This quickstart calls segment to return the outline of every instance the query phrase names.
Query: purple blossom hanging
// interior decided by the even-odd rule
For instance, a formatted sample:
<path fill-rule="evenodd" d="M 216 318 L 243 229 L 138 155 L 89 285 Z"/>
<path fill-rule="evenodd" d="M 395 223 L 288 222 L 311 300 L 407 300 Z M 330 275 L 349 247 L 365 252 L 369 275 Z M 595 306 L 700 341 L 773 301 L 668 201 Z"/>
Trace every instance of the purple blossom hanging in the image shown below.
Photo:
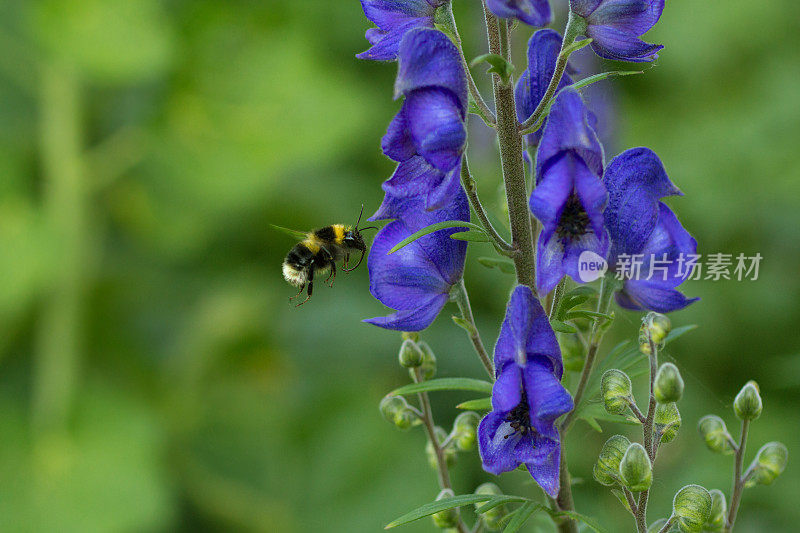
<path fill-rule="evenodd" d="M 552 20 L 552 12 L 549 4 L 547 0 L 486 0 L 486 5 L 493 14 L 500 18 L 515 18 L 529 25 L 536 27 L 540 27 L 547 26 Z"/>
<path fill-rule="evenodd" d="M 538 300 L 529 288 L 519 285 L 512 293 L 494 352 L 496 379 L 492 394 L 492 410 L 481 422 L 478 429 L 479 448 L 484 469 L 496 475 L 513 470 L 523 463 L 534 479 L 548 494 L 555 497 L 559 491 L 560 435 L 555 426 L 556 419 L 573 408 L 572 398 L 560 382 L 563 371 L 560 349 L 548 319 Z"/>
<path fill-rule="evenodd" d="M 375 24 L 377 28 L 368 29 L 365 36 L 372 46 L 368 50 L 357 55 L 361 59 L 384 61 L 392 61 L 397 58 L 398 48 L 402 38 L 409 30 L 422 27 L 433 28 L 435 11 L 439 7 L 446 4 L 448 0 L 361 0 L 363 10 L 367 18 Z"/>
<path fill-rule="evenodd" d="M 585 35 L 593 39 L 590 47 L 601 57 L 620 61 L 641 62 L 652 61 L 658 57 L 657 53 L 664 46 L 646 43 L 638 38 L 654 26 L 663 12 L 665 0 L 570 0 L 570 8 L 573 13 L 585 19 Z"/>
<path fill-rule="evenodd" d="M 696 253 L 697 243 L 678 221 L 675 215 L 659 198 L 683 194 L 670 180 L 658 156 L 648 148 L 641 147 L 625 151 L 612 160 L 605 172 L 604 181 L 609 193 L 609 201 L 605 213 L 605 223 L 612 241 L 608 262 L 611 270 L 622 271 L 626 278 L 621 291 L 616 294 L 617 304 L 628 309 L 668 312 L 683 308 L 699 298 L 688 299 L 676 289 L 690 274 L 686 259 Z M 641 264 L 634 269 L 634 256 L 641 257 Z"/>
<path fill-rule="evenodd" d="M 545 293 L 551 291 L 565 274 L 580 282 L 578 271 L 579 256 L 587 250 L 603 257 L 607 255 L 609 244 L 608 234 L 603 225 L 603 212 L 607 199 L 607 192 L 600 178 L 603 168 L 603 152 L 597 136 L 588 123 L 588 113 L 578 93 L 573 89 L 564 89 L 558 95 L 553 104 L 538 148 L 536 166 L 537 185 L 530 199 L 530 209 L 543 226 L 537 242 L 537 256 L 536 283 L 538 291 Z"/>

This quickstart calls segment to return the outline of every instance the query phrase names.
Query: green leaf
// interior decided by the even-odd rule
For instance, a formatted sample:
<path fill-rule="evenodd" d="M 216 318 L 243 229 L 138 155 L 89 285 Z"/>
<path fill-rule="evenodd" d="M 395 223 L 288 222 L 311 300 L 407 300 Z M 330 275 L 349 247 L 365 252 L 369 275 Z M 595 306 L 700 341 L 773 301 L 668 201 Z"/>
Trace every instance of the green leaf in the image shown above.
<path fill-rule="evenodd" d="M 597 533 L 607 533 L 605 529 L 592 519 L 573 511 L 550 511 L 550 515 L 557 517 L 566 517 L 580 522 L 586 525 L 593 531 Z"/>
<path fill-rule="evenodd" d="M 579 415 L 579 419 L 583 420 L 589 424 L 593 429 L 599 433 L 602 433 L 602 428 L 593 416 L 586 414 L 584 414 L 580 416 Z"/>
<path fill-rule="evenodd" d="M 480 264 L 488 268 L 498 268 L 502 272 L 506 274 L 515 274 L 515 267 L 512 260 L 505 258 L 483 257 L 478 257 L 477 260 Z"/>
<path fill-rule="evenodd" d="M 482 398 L 463 402 L 457 405 L 456 408 L 466 410 L 491 410 L 491 397 Z"/>
<path fill-rule="evenodd" d="M 668 334 L 664 341 L 665 345 L 691 331 L 697 328 L 699 326 L 696 324 L 692 324 L 690 325 L 682 326 L 674 329 Z"/>
<path fill-rule="evenodd" d="M 451 317 L 455 324 L 465 330 L 469 335 L 473 336 L 477 334 L 475 327 L 468 321 L 461 317 L 455 316 Z"/>
<path fill-rule="evenodd" d="M 442 32 L 457 46 L 459 45 L 458 40 L 453 32 L 450 27 L 446 25 L 438 23 L 434 23 L 434 28 Z"/>
<path fill-rule="evenodd" d="M 612 488 L 611 490 L 612 494 L 616 497 L 629 512 L 632 512 L 632 510 L 623 491 L 617 488 Z"/>
<path fill-rule="evenodd" d="M 271 227 L 297 239 L 305 239 L 308 235 L 308 233 L 288 228 L 273 224 L 270 224 Z"/>
<path fill-rule="evenodd" d="M 594 287 L 587 285 L 581 285 L 576 287 L 565 294 L 565 297 L 580 296 L 585 296 L 590 297 L 595 296 L 599 293 Z"/>
<path fill-rule="evenodd" d="M 451 220 L 433 224 L 425 227 L 399 242 L 388 253 L 390 254 L 395 252 L 407 245 L 424 236 L 433 232 L 444 229 L 461 227 L 466 228 L 470 228 L 482 231 L 482 228 L 474 223 L 456 220 Z"/>
<path fill-rule="evenodd" d="M 576 333 L 577 329 L 574 327 L 559 320 L 555 319 L 551 319 L 550 322 L 552 328 L 556 331 L 564 333 Z"/>
<path fill-rule="evenodd" d="M 503 532 L 506 533 L 513 533 L 519 530 L 533 514 L 543 509 L 543 505 L 528 501 L 518 509 L 513 518 L 507 525 Z"/>
<path fill-rule="evenodd" d="M 450 234 L 450 238 L 458 240 L 468 241 L 473 242 L 490 242 L 491 238 L 482 230 L 471 230 L 464 232 L 458 232 L 451 235 Z"/>
<path fill-rule="evenodd" d="M 643 71 L 609 71 L 607 72 L 599 73 L 582 79 L 570 85 L 573 89 L 579 90 L 592 84 L 612 77 L 619 77 L 639 74 L 643 74 Z"/>
<path fill-rule="evenodd" d="M 560 54 L 562 56 L 567 56 L 567 57 L 576 51 L 590 44 L 594 39 L 588 38 L 578 41 L 574 42 L 562 50 Z"/>
<path fill-rule="evenodd" d="M 482 62 L 485 62 L 492 66 L 486 72 L 491 73 L 493 72 L 498 74 L 502 80 L 504 84 L 507 84 L 516 67 L 498 54 L 489 53 L 478 56 L 472 60 L 471 65 L 473 68 Z"/>
<path fill-rule="evenodd" d="M 427 392 L 449 390 L 458 390 L 480 392 L 490 394 L 492 390 L 492 382 L 469 378 L 438 378 L 418 383 L 412 383 L 394 390 L 389 394 L 402 395 L 413 394 L 423 392 Z"/>
<path fill-rule="evenodd" d="M 494 497 L 486 503 L 475 509 L 475 514 L 482 514 L 501 505 L 508 503 L 523 502 L 528 502 L 528 499 L 522 497 L 505 495 L 494 496 Z"/>
<path fill-rule="evenodd" d="M 490 495 L 483 495 L 469 494 L 467 495 L 461 495 L 450 498 L 443 499 L 428 503 L 396 519 L 385 526 L 385 529 L 390 529 L 431 515 L 438 512 L 453 508 L 487 501 L 492 499 L 496 496 Z"/>
<path fill-rule="evenodd" d="M 574 310 L 576 311 L 571 311 L 566 315 L 567 319 L 582 318 L 593 320 L 594 319 L 614 320 L 613 315 L 606 314 L 588 310 Z"/>

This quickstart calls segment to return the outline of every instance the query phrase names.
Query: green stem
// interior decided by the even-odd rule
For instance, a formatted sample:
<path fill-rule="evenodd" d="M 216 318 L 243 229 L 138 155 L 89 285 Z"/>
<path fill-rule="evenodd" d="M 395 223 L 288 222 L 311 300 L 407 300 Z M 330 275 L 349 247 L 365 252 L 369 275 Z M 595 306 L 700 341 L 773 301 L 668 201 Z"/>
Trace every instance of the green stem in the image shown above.
<path fill-rule="evenodd" d="M 491 377 L 494 378 L 494 369 L 492 361 L 487 352 L 483 344 L 475 322 L 466 288 L 462 277 L 459 284 L 454 287 L 453 296 L 458 306 L 463 318 L 471 327 L 469 334 L 472 344 L 484 367 Z"/>
<path fill-rule="evenodd" d="M 654 442 L 653 426 L 656 404 L 656 400 L 654 394 L 654 381 L 658 364 L 658 346 L 648 337 L 650 352 L 649 361 L 650 365 L 649 374 L 649 398 L 648 411 L 642 426 L 643 438 L 644 447 L 648 454 L 652 465 L 654 465 L 656 453 L 660 438 Z M 647 529 L 646 517 L 649 494 L 649 489 L 640 492 L 637 512 L 635 516 L 638 530 L 641 533 L 646 533 Z"/>
<path fill-rule="evenodd" d="M 725 532 L 729 533 L 733 530 L 745 482 L 749 474 L 742 475 L 743 462 L 750 421 L 748 420 L 743 420 L 742 425 L 740 441 L 735 452 L 734 473 L 734 477 L 731 501 Z"/>
<path fill-rule="evenodd" d="M 658 533 L 665 533 L 669 532 L 674 524 L 676 518 L 673 514 L 668 520 L 661 529 L 660 529 Z"/>
<path fill-rule="evenodd" d="M 584 19 L 574 14 L 570 11 L 562 42 L 561 50 L 557 59 L 553 75 L 550 80 L 544 95 L 531 116 L 520 125 L 520 130 L 526 130 L 536 123 L 546 108 L 550 100 L 554 95 L 566 68 L 570 54 L 566 50 L 576 39 L 580 35 L 585 31 L 586 23 Z"/>
<path fill-rule="evenodd" d="M 47 64 L 42 68 L 40 99 L 40 137 L 44 183 L 44 213 L 55 238 L 57 260 L 52 287 L 44 302 L 38 327 L 33 386 L 33 419 L 35 427 L 44 432 L 65 430 L 74 392 L 81 347 L 81 319 L 87 262 L 88 226 L 86 214 L 88 205 L 81 153 L 80 89 L 78 80 L 74 73 L 61 65 Z"/>
<path fill-rule="evenodd" d="M 522 136 L 519 132 L 513 90 L 513 76 L 506 84 L 496 72 L 493 76 L 494 95 L 497 111 L 497 135 L 500 147 L 501 164 L 508 206 L 512 240 L 514 251 L 512 256 L 515 266 L 518 283 L 529 287 L 536 294 L 534 279 L 534 256 L 532 230 L 527 199 Z M 500 21 L 483 5 L 489 41 L 489 52 L 505 56 L 511 53 L 506 21 Z"/>
<path fill-rule="evenodd" d="M 485 210 L 478 196 L 476 183 L 470 172 L 466 153 L 463 158 L 461 170 L 461 181 L 471 204 L 479 219 L 484 229 L 493 241 L 501 254 L 508 256 L 513 251 L 513 247 L 498 233 L 491 223 Z"/>
<path fill-rule="evenodd" d="M 438 440 L 435 430 L 435 426 L 429 398 L 426 391 L 418 394 L 422 415 L 422 420 L 426 430 L 429 439 L 434 450 L 437 461 L 437 470 L 439 481 L 439 485 L 441 489 L 452 489 L 448 466 L 447 466 L 444 448 Z M 456 529 L 461 533 L 469 533 L 469 530 L 459 517 Z M 414 382 L 419 383 L 423 381 L 420 369 L 415 367 L 414 372 Z"/>

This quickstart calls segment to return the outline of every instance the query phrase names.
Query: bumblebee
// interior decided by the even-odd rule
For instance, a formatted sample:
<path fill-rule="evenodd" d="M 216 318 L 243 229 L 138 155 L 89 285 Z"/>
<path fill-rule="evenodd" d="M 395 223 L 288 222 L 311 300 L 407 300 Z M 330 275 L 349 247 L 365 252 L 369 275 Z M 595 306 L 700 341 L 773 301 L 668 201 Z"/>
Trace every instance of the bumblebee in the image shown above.
<path fill-rule="evenodd" d="M 363 212 L 363 206 L 355 226 L 349 226 L 341 224 L 335 224 L 324 227 L 305 234 L 303 240 L 295 245 L 288 253 L 282 265 L 283 276 L 290 284 L 299 288 L 298 293 L 289 300 L 296 298 L 307 288 L 307 294 L 306 299 L 297 304 L 298 308 L 312 297 L 314 277 L 329 273 L 325 281 L 332 287 L 337 273 L 336 262 L 343 259 L 342 271 L 348 272 L 355 270 L 361 263 L 368 248 L 360 232 L 367 229 L 377 229 L 377 227 L 358 228 Z M 357 264 L 351 268 L 348 267 L 350 253 L 360 252 L 361 254 Z"/>

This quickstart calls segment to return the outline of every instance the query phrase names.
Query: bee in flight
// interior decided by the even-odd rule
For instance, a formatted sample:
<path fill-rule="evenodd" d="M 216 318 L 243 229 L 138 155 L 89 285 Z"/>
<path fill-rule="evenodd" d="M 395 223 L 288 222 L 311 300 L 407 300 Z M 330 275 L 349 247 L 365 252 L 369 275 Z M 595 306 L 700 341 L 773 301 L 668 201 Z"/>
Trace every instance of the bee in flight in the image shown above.
<path fill-rule="evenodd" d="M 324 227 L 305 234 L 276 226 L 275 227 L 303 239 L 289 251 L 282 265 L 283 276 L 290 284 L 299 288 L 298 292 L 291 300 L 299 296 L 307 287 L 307 297 L 297 305 L 298 307 L 308 301 L 312 296 L 314 279 L 322 274 L 329 273 L 325 280 L 332 288 L 336 273 L 336 261 L 343 260 L 342 270 L 348 272 L 356 269 L 363 260 L 367 247 L 360 232 L 367 229 L 379 229 L 376 227 L 358 228 L 363 212 L 363 205 L 356 226 L 335 224 Z M 361 254 L 357 264 L 351 268 L 347 268 L 351 253 L 360 252 Z"/>

